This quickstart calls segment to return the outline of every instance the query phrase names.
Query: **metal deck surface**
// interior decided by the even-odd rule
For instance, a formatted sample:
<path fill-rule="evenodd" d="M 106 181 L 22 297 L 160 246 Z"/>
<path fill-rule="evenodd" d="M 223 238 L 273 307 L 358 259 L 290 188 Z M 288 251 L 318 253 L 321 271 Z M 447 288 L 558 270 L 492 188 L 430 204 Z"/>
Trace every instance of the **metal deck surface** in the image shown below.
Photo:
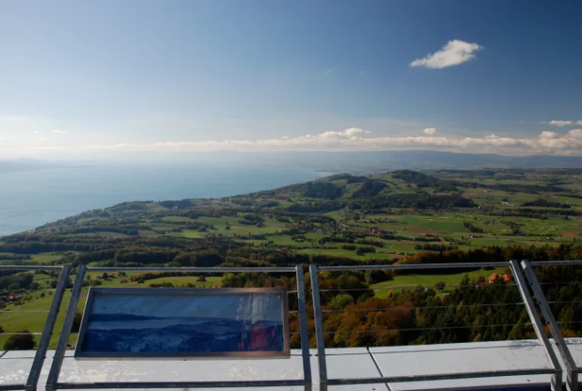
<path fill-rule="evenodd" d="M 496 389 L 549 389 L 550 375 L 541 375 L 420 382 L 413 380 L 414 376 L 429 374 L 479 371 L 485 370 L 537 368 L 548 366 L 547 359 L 539 343 L 534 340 L 510 341 L 391 347 L 326 349 L 329 378 L 357 378 L 391 376 L 411 376 L 411 382 L 403 383 L 361 385 L 329 386 L 330 390 L 378 391 L 486 389 L 492 387 Z M 72 351 L 68 351 L 61 370 L 60 382 L 170 381 L 214 381 L 300 379 L 302 375 L 301 351 L 292 351 L 291 359 L 193 360 L 126 360 L 120 361 L 98 360 L 74 360 Z M 11 351 L 0 353 L 0 384 L 25 383 L 35 351 Z M 568 344 L 576 361 L 582 364 L 582 339 L 569 339 Z M 44 388 L 54 351 L 49 351 L 40 377 L 39 390 Z M 312 350 L 311 359 L 315 389 L 319 381 L 316 351 Z M 244 388 L 255 390 L 302 390 L 302 387 L 268 388 Z M 200 390 L 216 390 L 216 388 L 206 388 Z"/>

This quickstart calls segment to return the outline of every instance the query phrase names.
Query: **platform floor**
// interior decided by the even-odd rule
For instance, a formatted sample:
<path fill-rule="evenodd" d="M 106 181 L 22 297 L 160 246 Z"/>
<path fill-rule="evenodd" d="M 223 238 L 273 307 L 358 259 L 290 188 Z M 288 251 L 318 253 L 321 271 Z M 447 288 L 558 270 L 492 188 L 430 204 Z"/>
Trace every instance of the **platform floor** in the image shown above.
<path fill-rule="evenodd" d="M 327 349 L 327 370 L 329 379 L 340 378 L 349 379 L 388 376 L 411 376 L 411 381 L 403 383 L 360 385 L 330 386 L 329 390 L 380 391 L 436 390 L 458 390 L 509 389 L 536 390 L 549 389 L 550 375 L 540 375 L 422 382 L 414 381 L 414 376 L 433 374 L 519 369 L 551 368 L 542 347 L 536 340 L 512 341 L 391 347 Z M 59 382 L 81 382 L 166 381 L 217 381 L 301 379 L 303 375 L 301 351 L 292 351 L 291 359 L 231 360 L 125 360 L 119 361 L 97 360 L 75 360 L 70 351 L 64 360 Z M 0 385 L 25 384 L 35 352 L 31 351 L 0 352 Z M 568 344 L 577 364 L 582 367 L 582 339 L 569 339 Z M 310 358 L 312 367 L 314 391 L 318 389 L 319 375 L 316 351 L 312 349 Z M 39 385 L 39 391 L 44 389 L 54 351 L 47 354 Z M 303 387 L 268 387 L 253 390 L 301 390 Z M 201 390 L 216 390 L 216 388 L 198 389 Z"/>

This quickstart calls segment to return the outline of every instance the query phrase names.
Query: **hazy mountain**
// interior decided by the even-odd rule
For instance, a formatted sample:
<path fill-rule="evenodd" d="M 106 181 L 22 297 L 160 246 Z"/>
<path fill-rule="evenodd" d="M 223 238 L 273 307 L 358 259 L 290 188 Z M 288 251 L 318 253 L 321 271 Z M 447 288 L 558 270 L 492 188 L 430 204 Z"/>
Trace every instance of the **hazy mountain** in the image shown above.
<path fill-rule="evenodd" d="M 433 151 L 381 151 L 379 152 L 296 152 L 237 154 L 248 163 L 254 162 L 265 164 L 303 166 L 332 172 L 377 173 L 395 170 L 404 169 L 422 170 L 427 169 L 467 169 L 490 168 L 582 168 L 582 156 L 505 156 L 493 154 L 474 154 Z"/>

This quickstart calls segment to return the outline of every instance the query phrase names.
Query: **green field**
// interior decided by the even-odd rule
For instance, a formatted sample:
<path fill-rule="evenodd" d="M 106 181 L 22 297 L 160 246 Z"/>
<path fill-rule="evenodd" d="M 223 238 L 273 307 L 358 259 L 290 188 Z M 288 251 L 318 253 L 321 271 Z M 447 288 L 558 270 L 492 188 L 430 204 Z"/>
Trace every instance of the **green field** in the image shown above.
<path fill-rule="evenodd" d="M 4 328 L 4 333 L 0 334 L 0 346 L 4 346 L 4 344 L 9 337 L 8 333 L 16 333 L 23 330 L 27 330 L 33 333 L 42 333 L 48 312 L 53 298 L 52 294 L 45 293 L 46 297 L 40 297 L 36 294 L 34 299 L 22 305 L 15 306 L 10 304 L 4 308 L 0 314 L 0 324 Z M 54 332 L 51 338 L 50 347 L 55 349 L 58 340 L 70 298 L 70 291 L 66 291 L 63 300 L 56 322 Z M 83 295 L 80 301 L 84 307 L 85 299 L 85 295 Z M 36 335 L 34 339 L 38 342 L 41 335 Z"/>
<path fill-rule="evenodd" d="M 395 276 L 393 280 L 383 282 L 371 285 L 371 288 L 375 290 L 375 296 L 382 298 L 387 297 L 391 292 L 395 292 L 407 289 L 413 289 L 418 286 L 429 287 L 434 287 L 436 282 L 440 281 L 445 282 L 446 286 L 441 292 L 446 293 L 452 291 L 457 287 L 466 275 L 471 279 L 477 279 L 481 277 L 486 279 L 494 273 L 502 274 L 511 272 L 506 268 L 496 268 L 491 270 L 480 270 L 463 273 L 431 275 L 415 274 Z"/>

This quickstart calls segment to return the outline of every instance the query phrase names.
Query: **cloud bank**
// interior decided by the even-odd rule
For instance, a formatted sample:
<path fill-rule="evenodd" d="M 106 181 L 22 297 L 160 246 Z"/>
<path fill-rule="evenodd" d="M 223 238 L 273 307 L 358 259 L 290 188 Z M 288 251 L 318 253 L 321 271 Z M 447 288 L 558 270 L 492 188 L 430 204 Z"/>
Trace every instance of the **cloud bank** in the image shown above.
<path fill-rule="evenodd" d="M 155 148 L 184 149 L 200 149 L 204 150 L 225 149 L 262 151 L 277 150 L 313 150 L 348 151 L 369 151 L 407 149 L 425 149 L 458 152 L 481 153 L 496 153 L 510 155 L 550 154 L 565 155 L 582 155 L 582 129 L 573 129 L 562 135 L 549 131 L 545 131 L 536 136 L 527 138 L 513 137 L 502 137 L 492 134 L 480 137 L 435 136 L 436 129 L 432 128 L 425 129 L 422 136 L 403 136 L 397 137 L 385 136 L 373 137 L 371 132 L 356 128 L 352 128 L 339 132 L 325 132 L 320 134 L 281 139 L 208 141 L 204 142 L 164 142 L 155 144 Z"/>
<path fill-rule="evenodd" d="M 431 69 L 439 69 L 462 64 L 475 58 L 475 52 L 484 48 L 476 43 L 470 43 L 459 40 L 451 40 L 442 49 L 423 58 L 417 59 L 409 64 L 410 67 L 423 67 Z"/>
<path fill-rule="evenodd" d="M 26 151 L 31 152 L 65 152 L 72 153 L 125 151 L 160 152 L 187 152 L 210 151 L 271 152 L 284 151 L 372 151 L 395 150 L 433 150 L 470 153 L 493 153 L 507 155 L 582 155 L 582 129 L 574 129 L 561 134 L 547 130 L 530 137 L 511 137 L 492 134 L 480 137 L 468 137 L 444 135 L 437 136 L 435 127 L 417 131 L 422 135 L 398 136 L 375 136 L 372 132 L 358 128 L 350 128 L 342 131 L 329 131 L 317 134 L 308 134 L 297 137 L 286 137 L 251 140 L 193 141 L 164 141 L 152 143 L 123 143 L 103 145 L 90 145 L 70 147 L 48 146 L 39 146 Z M 0 153 L 4 149 L 0 145 Z"/>

